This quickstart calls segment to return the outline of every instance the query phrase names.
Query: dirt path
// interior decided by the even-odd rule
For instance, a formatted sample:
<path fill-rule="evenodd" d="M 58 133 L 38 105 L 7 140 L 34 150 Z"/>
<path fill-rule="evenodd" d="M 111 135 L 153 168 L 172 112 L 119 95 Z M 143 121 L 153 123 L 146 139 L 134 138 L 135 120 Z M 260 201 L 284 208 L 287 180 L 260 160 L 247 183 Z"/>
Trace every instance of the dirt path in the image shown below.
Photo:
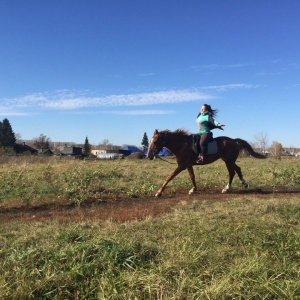
<path fill-rule="evenodd" d="M 191 201 L 194 199 L 202 199 L 216 201 L 226 201 L 231 200 L 244 194 L 256 195 L 263 198 L 276 195 L 277 198 L 285 198 L 294 195 L 300 195 L 300 189 L 288 190 L 287 189 L 275 190 L 271 189 L 267 190 L 250 190 L 234 192 L 227 194 L 221 194 L 220 191 L 200 192 L 194 195 L 187 195 L 185 191 L 180 191 L 175 195 L 165 195 L 159 198 L 151 197 L 135 198 L 131 199 L 127 198 L 112 200 L 109 199 L 98 202 L 92 199 L 86 200 L 79 208 L 72 205 L 54 205 L 32 206 L 27 206 L 7 208 L 0 208 L 0 222 L 23 221 L 31 222 L 56 220 L 63 221 L 106 220 L 110 219 L 119 222 L 123 222 L 138 219 L 142 219 L 148 216 L 154 217 L 171 211 L 182 201 Z"/>

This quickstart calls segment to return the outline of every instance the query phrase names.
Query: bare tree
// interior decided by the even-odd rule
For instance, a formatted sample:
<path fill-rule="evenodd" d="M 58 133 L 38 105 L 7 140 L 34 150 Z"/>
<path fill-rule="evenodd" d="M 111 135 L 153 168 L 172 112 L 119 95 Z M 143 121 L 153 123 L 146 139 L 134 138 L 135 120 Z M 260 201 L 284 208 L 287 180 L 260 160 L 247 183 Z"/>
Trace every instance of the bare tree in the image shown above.
<path fill-rule="evenodd" d="M 113 148 L 112 144 L 110 143 L 108 139 L 104 139 L 99 145 L 100 150 L 101 149 L 108 150 Z"/>
<path fill-rule="evenodd" d="M 108 139 L 103 139 L 102 143 L 100 144 L 105 145 L 109 145 L 110 144 Z"/>
<path fill-rule="evenodd" d="M 256 143 L 257 141 L 258 148 L 260 148 L 260 150 L 264 153 L 266 153 L 266 151 L 268 143 L 268 137 L 267 133 L 263 132 L 258 133 L 255 137 Z"/>
<path fill-rule="evenodd" d="M 50 147 L 50 138 L 43 134 L 40 134 L 40 136 L 36 138 L 33 139 L 34 146 L 38 149 L 49 149 Z"/>
<path fill-rule="evenodd" d="M 282 144 L 276 141 L 273 141 L 270 148 L 271 152 L 273 156 L 280 156 L 282 153 L 283 149 Z"/>

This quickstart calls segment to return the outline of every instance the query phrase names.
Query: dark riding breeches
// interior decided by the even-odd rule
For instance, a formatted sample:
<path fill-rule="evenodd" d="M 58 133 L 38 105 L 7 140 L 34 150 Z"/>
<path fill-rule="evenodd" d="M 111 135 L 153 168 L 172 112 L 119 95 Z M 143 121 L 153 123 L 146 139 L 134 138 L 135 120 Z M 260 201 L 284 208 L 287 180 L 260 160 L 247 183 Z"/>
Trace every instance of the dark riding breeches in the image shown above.
<path fill-rule="evenodd" d="M 207 153 L 207 146 L 208 142 L 212 139 L 212 133 L 204 133 L 206 134 L 201 134 L 200 140 L 200 144 L 201 154 L 204 155 Z"/>

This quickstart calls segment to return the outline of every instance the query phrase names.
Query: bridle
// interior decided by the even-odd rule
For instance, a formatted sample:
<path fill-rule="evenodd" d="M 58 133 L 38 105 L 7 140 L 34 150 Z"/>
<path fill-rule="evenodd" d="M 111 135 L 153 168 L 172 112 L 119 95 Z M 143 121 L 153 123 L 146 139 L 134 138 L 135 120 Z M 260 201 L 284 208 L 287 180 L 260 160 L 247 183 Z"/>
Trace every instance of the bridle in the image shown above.
<path fill-rule="evenodd" d="M 159 136 L 162 140 L 162 149 L 164 148 L 165 144 L 165 140 L 166 134 L 165 132 L 161 132 L 159 135 Z M 169 160 L 164 159 L 160 156 L 157 154 L 156 153 L 156 157 L 163 161 L 168 163 L 171 164 L 176 164 L 176 163 L 168 161 Z M 158 152 L 159 154 L 159 151 Z"/>
<path fill-rule="evenodd" d="M 165 147 L 166 143 L 166 139 L 167 133 L 165 132 L 159 132 L 158 135 L 157 139 L 159 139 L 161 144 L 161 149 L 163 149 Z M 158 155 L 158 153 L 161 151 L 156 151 L 155 157 L 160 159 L 161 160 L 170 164 L 176 164 L 175 162 L 171 162 L 165 159 Z M 186 147 L 182 147 L 184 148 L 180 151 L 180 153 L 176 155 L 176 157 L 180 156 L 185 150 L 186 152 Z M 150 145 L 152 142 L 151 140 L 151 142 Z"/>

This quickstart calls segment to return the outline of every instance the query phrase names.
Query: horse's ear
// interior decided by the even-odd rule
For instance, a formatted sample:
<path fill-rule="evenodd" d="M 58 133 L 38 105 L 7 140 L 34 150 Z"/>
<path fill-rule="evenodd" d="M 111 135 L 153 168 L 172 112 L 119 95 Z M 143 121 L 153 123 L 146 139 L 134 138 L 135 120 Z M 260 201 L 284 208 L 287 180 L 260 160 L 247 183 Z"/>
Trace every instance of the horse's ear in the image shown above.
<path fill-rule="evenodd" d="M 158 130 L 156 129 L 155 128 L 154 134 L 158 134 Z"/>

